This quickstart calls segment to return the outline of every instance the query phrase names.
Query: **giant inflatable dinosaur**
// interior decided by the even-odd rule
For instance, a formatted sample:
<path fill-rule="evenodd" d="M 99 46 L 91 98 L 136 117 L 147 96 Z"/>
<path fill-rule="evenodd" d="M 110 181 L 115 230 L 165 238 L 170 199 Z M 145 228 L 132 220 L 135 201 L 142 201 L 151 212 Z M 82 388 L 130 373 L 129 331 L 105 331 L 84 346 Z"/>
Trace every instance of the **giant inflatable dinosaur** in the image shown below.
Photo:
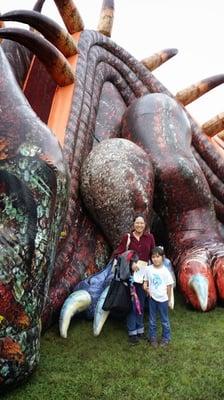
<path fill-rule="evenodd" d="M 166 234 L 166 249 L 175 267 L 179 287 L 186 301 L 198 310 L 207 311 L 215 307 L 217 300 L 224 301 L 224 188 L 223 184 L 224 172 L 223 115 L 199 127 L 186 110 L 184 106 L 224 81 L 224 74 L 208 78 L 174 96 L 152 75 L 152 70 L 176 54 L 176 49 L 168 49 L 139 62 L 110 39 L 113 19 L 114 5 L 112 0 L 104 0 L 97 31 L 84 30 L 83 22 L 72 0 L 55 0 L 66 29 L 40 13 L 44 0 L 38 0 L 33 11 L 13 11 L 1 16 L 0 77 L 0 320 L 0 388 L 23 381 L 38 364 L 41 326 L 47 327 L 57 315 L 68 296 L 67 326 L 61 328 L 65 337 L 69 320 L 76 311 L 86 310 L 92 316 L 96 309 L 95 326 L 97 335 L 108 315 L 102 314 L 101 303 L 111 276 L 111 263 L 103 270 L 122 233 L 130 230 L 135 212 L 143 212 L 156 233 L 162 229 Z M 30 25 L 31 29 L 5 28 L 3 21 L 18 21 Z"/>

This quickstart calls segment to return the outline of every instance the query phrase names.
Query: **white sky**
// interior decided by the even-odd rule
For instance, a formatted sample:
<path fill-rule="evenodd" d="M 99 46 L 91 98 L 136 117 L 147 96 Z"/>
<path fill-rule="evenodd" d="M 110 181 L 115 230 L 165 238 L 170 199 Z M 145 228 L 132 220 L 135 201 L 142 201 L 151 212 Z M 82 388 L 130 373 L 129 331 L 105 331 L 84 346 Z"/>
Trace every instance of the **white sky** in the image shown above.
<path fill-rule="evenodd" d="M 204 78 L 224 72 L 223 30 L 224 0 L 115 0 L 115 15 L 112 35 L 112 39 L 131 53 L 135 57 L 140 60 L 166 48 L 177 48 L 179 51 L 177 55 L 153 72 L 156 77 L 174 94 L 178 91 Z M 203 123 L 217 114 L 224 112 L 224 83 L 187 107 L 193 116 L 199 123 Z M 103 0 L 74 0 L 84 21 L 85 28 L 96 29 Z M 1 0 L 0 11 L 3 13 L 10 10 L 21 9 L 32 9 L 35 0 Z M 43 13 L 55 19 L 60 23 L 61 20 L 53 0 L 45 0 L 45 5 L 43 9 Z"/>

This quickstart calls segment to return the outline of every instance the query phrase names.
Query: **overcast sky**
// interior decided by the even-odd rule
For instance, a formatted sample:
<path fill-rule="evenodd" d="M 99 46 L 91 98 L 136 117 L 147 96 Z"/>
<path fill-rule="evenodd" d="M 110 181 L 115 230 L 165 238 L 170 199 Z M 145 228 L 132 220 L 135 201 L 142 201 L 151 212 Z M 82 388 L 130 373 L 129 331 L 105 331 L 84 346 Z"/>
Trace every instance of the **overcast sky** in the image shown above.
<path fill-rule="evenodd" d="M 112 35 L 112 39 L 127 50 L 139 60 L 147 57 L 165 48 L 177 48 L 179 52 L 176 56 L 153 72 L 158 79 L 174 94 L 178 91 L 204 78 L 224 72 L 223 29 L 224 7 L 224 0 L 115 0 L 115 15 Z M 187 108 L 199 123 L 203 123 L 217 114 L 224 111 L 224 84 L 199 99 Z M 85 28 L 96 29 L 103 0 L 74 0 L 84 21 Z M 35 1 L 31 0 L 1 0 L 1 12 L 17 9 L 31 9 Z M 53 0 L 45 0 L 45 5 L 42 12 L 60 22 L 60 18 Z"/>

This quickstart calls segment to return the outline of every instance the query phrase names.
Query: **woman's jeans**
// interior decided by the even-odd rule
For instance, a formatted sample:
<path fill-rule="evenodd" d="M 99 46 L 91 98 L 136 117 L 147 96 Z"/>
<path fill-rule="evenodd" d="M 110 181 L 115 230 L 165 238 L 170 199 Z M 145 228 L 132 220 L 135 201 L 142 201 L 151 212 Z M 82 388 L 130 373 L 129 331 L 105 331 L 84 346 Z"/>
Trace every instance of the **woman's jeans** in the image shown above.
<path fill-rule="evenodd" d="M 157 339 L 157 313 L 159 313 L 160 319 L 162 326 L 162 341 L 170 342 L 171 338 L 170 325 L 168 313 L 168 301 L 163 302 L 159 302 L 151 298 L 149 300 L 149 339 L 152 341 Z"/>
<path fill-rule="evenodd" d="M 142 284 L 136 283 L 134 283 L 141 307 L 142 314 L 140 315 L 137 313 L 133 302 L 132 303 L 132 307 L 130 312 L 127 317 L 127 321 L 128 335 L 130 336 L 144 333 L 144 308 L 146 295 L 144 290 L 143 289 Z"/>

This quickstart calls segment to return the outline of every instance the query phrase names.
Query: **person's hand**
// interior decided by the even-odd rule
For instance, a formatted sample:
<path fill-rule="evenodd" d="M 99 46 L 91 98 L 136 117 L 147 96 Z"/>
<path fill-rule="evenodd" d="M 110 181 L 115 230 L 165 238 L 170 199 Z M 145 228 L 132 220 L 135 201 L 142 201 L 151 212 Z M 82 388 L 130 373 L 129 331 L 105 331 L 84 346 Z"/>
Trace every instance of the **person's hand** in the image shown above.
<path fill-rule="evenodd" d="M 169 309 L 173 310 L 174 308 L 174 303 L 171 298 L 168 302 L 168 305 Z"/>
<path fill-rule="evenodd" d="M 145 294 L 149 297 L 152 297 L 150 295 L 149 286 L 148 288 L 148 283 L 147 282 L 143 282 L 143 290 L 147 293 Z"/>
<path fill-rule="evenodd" d="M 136 262 L 133 262 L 131 266 L 131 268 L 133 272 L 137 272 L 139 270 L 138 266 Z"/>

